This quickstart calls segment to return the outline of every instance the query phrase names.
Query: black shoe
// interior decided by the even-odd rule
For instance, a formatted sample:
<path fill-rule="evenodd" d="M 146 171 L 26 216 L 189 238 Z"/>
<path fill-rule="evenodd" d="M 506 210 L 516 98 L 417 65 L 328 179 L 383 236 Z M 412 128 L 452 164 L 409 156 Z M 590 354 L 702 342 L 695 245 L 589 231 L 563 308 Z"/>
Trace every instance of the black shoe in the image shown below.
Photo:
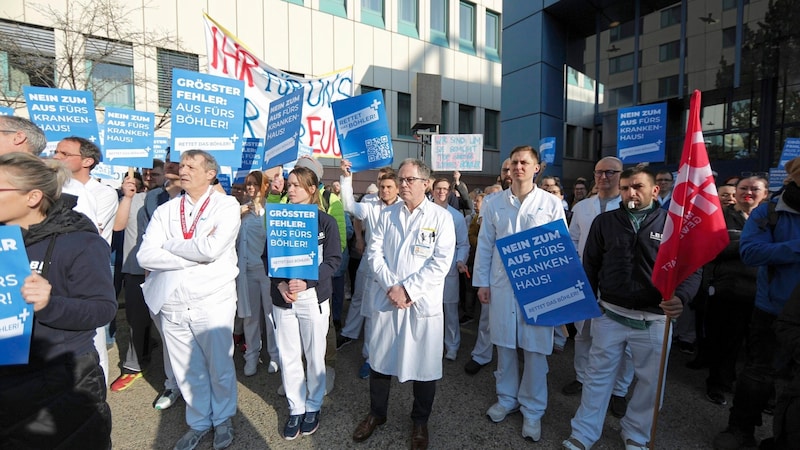
<path fill-rule="evenodd" d="M 574 380 L 563 386 L 561 390 L 562 394 L 569 396 L 574 396 L 580 394 L 582 391 L 582 383 L 576 380 Z"/>
<path fill-rule="evenodd" d="M 693 343 L 684 342 L 682 341 L 677 341 L 677 346 L 679 351 L 684 354 L 693 355 L 695 352 L 695 348 Z"/>
<path fill-rule="evenodd" d="M 736 450 L 745 447 L 756 447 L 756 441 L 752 432 L 748 433 L 733 425 L 729 425 L 726 429 L 715 437 L 713 441 L 713 448 L 716 450 Z"/>
<path fill-rule="evenodd" d="M 611 415 L 617 418 L 621 418 L 625 416 L 627 409 L 628 404 L 627 400 L 624 396 L 620 396 L 612 395 L 610 399 L 609 406 L 609 411 Z"/>
<path fill-rule="evenodd" d="M 698 355 L 693 360 L 686 363 L 685 367 L 692 370 L 700 370 L 704 369 L 708 367 L 708 363 L 705 358 Z"/>
<path fill-rule="evenodd" d="M 723 406 L 727 404 L 727 402 L 724 393 L 720 389 L 716 388 L 708 388 L 706 394 L 706 399 L 711 402 L 715 404 Z"/>
<path fill-rule="evenodd" d="M 486 364 L 481 364 L 477 362 L 473 359 L 472 359 L 466 363 L 464 367 L 465 372 L 470 375 L 474 375 L 478 373 Z"/>
<path fill-rule="evenodd" d="M 352 342 L 353 340 L 354 339 L 344 336 L 338 336 L 337 338 L 336 349 L 338 350 L 342 348 L 344 346 Z"/>

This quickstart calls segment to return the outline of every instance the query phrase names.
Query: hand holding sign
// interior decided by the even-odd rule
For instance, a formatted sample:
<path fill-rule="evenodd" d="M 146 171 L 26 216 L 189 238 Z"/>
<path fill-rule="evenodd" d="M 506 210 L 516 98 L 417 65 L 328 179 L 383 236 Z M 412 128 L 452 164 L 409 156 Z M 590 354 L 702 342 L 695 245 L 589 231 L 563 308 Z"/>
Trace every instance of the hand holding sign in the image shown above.
<path fill-rule="evenodd" d="M 34 308 L 34 312 L 38 312 L 44 308 L 49 304 L 51 288 L 49 281 L 37 273 L 33 271 L 25 280 L 20 292 L 26 303 L 32 304 Z"/>

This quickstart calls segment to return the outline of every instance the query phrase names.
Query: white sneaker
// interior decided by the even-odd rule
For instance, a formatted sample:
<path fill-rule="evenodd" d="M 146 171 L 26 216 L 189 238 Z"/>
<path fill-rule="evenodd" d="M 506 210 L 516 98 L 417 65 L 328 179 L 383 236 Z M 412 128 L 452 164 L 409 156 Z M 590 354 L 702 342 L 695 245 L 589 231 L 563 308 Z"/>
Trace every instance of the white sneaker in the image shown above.
<path fill-rule="evenodd" d="M 248 360 L 245 362 L 244 369 L 244 375 L 248 377 L 253 376 L 257 373 L 258 360 L 259 359 L 255 358 L 254 359 Z"/>
<path fill-rule="evenodd" d="M 494 423 L 498 423 L 503 421 L 508 415 L 513 413 L 519 410 L 519 406 L 511 410 L 506 410 L 499 402 L 492 405 L 487 411 L 487 415 Z"/>
<path fill-rule="evenodd" d="M 279 365 L 274 361 L 270 361 L 269 365 L 268 366 L 268 373 L 277 373 L 279 370 Z"/>
<path fill-rule="evenodd" d="M 523 438 L 531 438 L 534 442 L 538 442 L 541 437 L 541 421 L 524 418 L 523 422 L 522 433 Z"/>
<path fill-rule="evenodd" d="M 154 408 L 157 410 L 165 410 L 171 407 L 177 400 L 181 395 L 179 389 L 167 389 L 162 393 L 154 404 Z"/>
<path fill-rule="evenodd" d="M 646 445 L 640 444 L 630 439 L 625 439 L 623 438 L 625 446 L 625 450 L 647 450 L 648 448 Z"/>

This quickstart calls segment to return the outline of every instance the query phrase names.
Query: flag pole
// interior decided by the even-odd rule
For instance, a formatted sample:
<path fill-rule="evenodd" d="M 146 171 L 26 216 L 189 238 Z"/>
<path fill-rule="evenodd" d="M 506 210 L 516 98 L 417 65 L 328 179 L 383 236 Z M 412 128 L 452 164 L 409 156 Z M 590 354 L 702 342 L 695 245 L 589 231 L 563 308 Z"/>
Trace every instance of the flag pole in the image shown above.
<path fill-rule="evenodd" d="M 653 413 L 653 419 L 650 434 L 650 441 L 647 447 L 651 450 L 655 449 L 656 432 L 661 400 L 663 390 L 666 364 L 666 360 L 668 352 L 668 342 L 670 335 L 672 318 L 668 315 L 664 315 L 666 320 L 664 330 L 658 376 L 658 381 L 655 401 Z"/>

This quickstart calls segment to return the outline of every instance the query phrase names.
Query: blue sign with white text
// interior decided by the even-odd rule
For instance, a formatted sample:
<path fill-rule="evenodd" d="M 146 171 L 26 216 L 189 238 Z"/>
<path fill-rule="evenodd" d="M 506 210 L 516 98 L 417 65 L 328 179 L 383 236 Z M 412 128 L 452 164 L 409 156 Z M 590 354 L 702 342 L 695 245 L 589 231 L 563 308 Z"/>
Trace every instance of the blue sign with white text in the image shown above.
<path fill-rule="evenodd" d="M 65 137 L 74 136 L 85 138 L 98 144 L 98 126 L 95 113 L 93 96 L 90 91 L 80 91 L 30 86 L 24 86 L 23 89 L 30 119 L 44 131 L 48 144 L 46 149 L 42 156 L 51 156 L 57 143 Z"/>
<path fill-rule="evenodd" d="M 269 105 L 269 115 L 264 146 L 263 169 L 268 169 L 294 161 L 298 158 L 298 150 L 302 123 L 303 89 L 297 89 L 291 93 L 272 101 Z"/>
<path fill-rule="evenodd" d="M 111 165 L 135 167 L 147 167 L 152 165 L 155 118 L 153 113 L 110 107 L 106 107 L 101 142 L 104 162 Z"/>
<path fill-rule="evenodd" d="M 31 274 L 30 265 L 19 226 L 6 225 L 0 227 L 0 251 L 2 255 L 0 259 L 0 317 L 0 365 L 27 364 L 29 357 L 31 336 L 34 318 L 34 307 L 23 300 L 20 291 L 26 277 Z"/>
<path fill-rule="evenodd" d="M 14 114 L 14 108 L 8 107 L 0 106 L 0 116 L 13 116 Z"/>
<path fill-rule="evenodd" d="M 797 157 L 800 157 L 800 138 L 786 138 L 779 162 L 778 168 L 784 169 L 786 163 Z"/>
<path fill-rule="evenodd" d="M 540 140 L 539 155 L 540 153 L 541 161 L 547 164 L 553 164 L 555 160 L 556 146 L 556 137 L 545 137 Z"/>
<path fill-rule="evenodd" d="M 267 240 L 268 272 L 270 277 L 278 278 L 295 279 L 317 280 L 319 276 L 319 263 L 322 249 L 318 244 L 318 206 L 313 204 L 273 204 L 269 203 L 265 205 L 268 235 Z"/>
<path fill-rule="evenodd" d="M 564 221 L 558 220 L 547 224 L 526 230 L 497 240 L 496 245 L 520 307 L 527 324 L 545 326 L 556 326 L 601 315 L 595 296 L 589 283 Z"/>
<path fill-rule="evenodd" d="M 625 164 L 645 162 L 661 162 L 665 160 L 666 121 L 667 107 L 666 103 L 655 104 L 618 109 L 618 131 L 617 140 L 618 156 Z"/>
<path fill-rule="evenodd" d="M 160 137 L 156 136 L 153 140 L 153 159 L 159 159 L 164 162 L 166 162 L 168 149 L 170 145 L 170 138 L 164 137 Z M 152 168 L 152 162 L 148 164 L 150 165 L 142 166 L 148 168 Z M 180 160 L 176 157 L 176 161 Z"/>
<path fill-rule="evenodd" d="M 196 149 L 207 151 L 215 157 L 220 166 L 239 167 L 241 160 L 241 152 L 244 117 L 244 83 L 240 80 L 217 76 L 179 69 L 173 69 L 172 96 L 172 142 L 171 149 L 174 153 L 170 157 L 178 162 L 180 153 L 187 150 Z"/>
<path fill-rule="evenodd" d="M 332 107 L 337 133 L 337 137 L 343 158 L 348 160 L 352 163 L 351 172 L 355 173 L 362 171 L 391 165 L 393 158 L 392 140 L 382 93 L 379 89 L 365 94 L 333 102 Z"/>

